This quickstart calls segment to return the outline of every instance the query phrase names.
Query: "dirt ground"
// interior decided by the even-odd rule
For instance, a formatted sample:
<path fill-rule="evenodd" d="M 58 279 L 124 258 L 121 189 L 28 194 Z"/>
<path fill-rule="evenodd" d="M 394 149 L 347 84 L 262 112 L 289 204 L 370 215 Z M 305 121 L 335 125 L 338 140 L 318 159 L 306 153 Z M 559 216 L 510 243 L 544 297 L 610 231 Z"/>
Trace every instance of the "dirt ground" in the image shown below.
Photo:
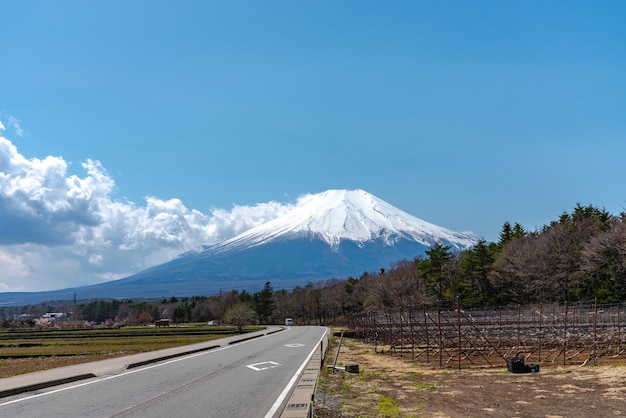
<path fill-rule="evenodd" d="M 344 339 L 336 365 L 359 364 L 359 374 L 327 369 L 323 371 L 315 398 L 314 416 L 321 418 L 332 417 L 538 417 L 546 418 L 569 417 L 605 417 L 626 416 L 626 363 L 603 365 L 602 359 L 598 360 L 598 365 L 541 367 L 539 373 L 515 374 L 509 372 L 504 361 L 501 368 L 476 369 L 470 370 L 442 369 L 438 367 L 420 364 L 385 353 L 375 353 L 373 347 L 351 339 Z M 332 365 L 337 351 L 336 340 L 326 360 L 326 365 Z"/>

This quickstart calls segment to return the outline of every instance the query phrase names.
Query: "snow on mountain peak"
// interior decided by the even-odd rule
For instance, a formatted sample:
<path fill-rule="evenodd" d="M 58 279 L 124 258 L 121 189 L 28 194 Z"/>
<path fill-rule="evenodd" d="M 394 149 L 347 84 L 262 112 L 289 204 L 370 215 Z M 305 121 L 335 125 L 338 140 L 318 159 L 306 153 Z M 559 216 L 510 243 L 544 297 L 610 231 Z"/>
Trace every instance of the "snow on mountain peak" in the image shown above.
<path fill-rule="evenodd" d="M 212 247 L 211 253 L 220 253 L 225 251 L 253 247 L 288 237 L 316 237 L 322 239 L 332 247 L 337 247 L 342 240 L 350 240 L 361 244 L 374 239 L 383 239 L 386 245 L 390 245 L 403 238 L 428 246 L 436 242 L 445 242 L 457 250 L 465 249 L 475 244 L 476 240 L 468 235 L 455 232 L 424 221 L 409 214 L 362 190 L 330 190 L 317 194 L 306 195 L 300 198 L 294 208 L 281 216 L 249 230 L 237 236 Z"/>

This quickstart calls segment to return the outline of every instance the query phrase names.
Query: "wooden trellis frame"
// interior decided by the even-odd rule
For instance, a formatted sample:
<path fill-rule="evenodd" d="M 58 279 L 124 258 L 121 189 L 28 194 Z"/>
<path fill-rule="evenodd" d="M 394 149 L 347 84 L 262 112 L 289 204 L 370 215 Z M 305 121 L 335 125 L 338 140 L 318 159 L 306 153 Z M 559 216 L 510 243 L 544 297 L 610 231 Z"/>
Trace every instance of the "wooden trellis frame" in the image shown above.
<path fill-rule="evenodd" d="M 624 304 L 601 305 L 536 305 L 494 308 L 478 310 L 465 310 L 458 304 L 454 309 L 433 309 L 408 307 L 353 315 L 349 317 L 349 329 L 358 337 L 373 345 L 375 349 L 388 350 L 389 355 L 410 356 L 410 360 L 445 367 L 499 367 L 507 363 L 505 358 L 516 355 L 523 356 L 526 361 L 544 365 L 569 364 L 597 364 L 599 360 L 612 360 L 626 357 L 626 336 L 624 332 L 626 317 Z"/>

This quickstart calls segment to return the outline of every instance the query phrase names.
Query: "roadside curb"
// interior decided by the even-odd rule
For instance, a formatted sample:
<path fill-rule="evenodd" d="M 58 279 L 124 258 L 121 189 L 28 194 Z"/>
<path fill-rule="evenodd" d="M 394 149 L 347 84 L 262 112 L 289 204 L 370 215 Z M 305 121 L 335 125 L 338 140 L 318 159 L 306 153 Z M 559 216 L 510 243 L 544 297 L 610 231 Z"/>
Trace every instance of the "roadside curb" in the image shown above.
<path fill-rule="evenodd" d="M 330 337 L 330 332 L 328 329 L 320 343 L 320 349 L 311 358 L 304 369 L 279 418 L 309 418 L 313 416 L 313 408 L 315 392 L 324 360 L 328 352 Z"/>
<path fill-rule="evenodd" d="M 43 389 L 50 387 L 74 382 L 82 380 L 97 377 L 92 373 L 88 373 L 86 374 L 78 375 L 40 383 L 6 390 L 0 391 L 0 398 L 16 395 L 21 393 Z"/>

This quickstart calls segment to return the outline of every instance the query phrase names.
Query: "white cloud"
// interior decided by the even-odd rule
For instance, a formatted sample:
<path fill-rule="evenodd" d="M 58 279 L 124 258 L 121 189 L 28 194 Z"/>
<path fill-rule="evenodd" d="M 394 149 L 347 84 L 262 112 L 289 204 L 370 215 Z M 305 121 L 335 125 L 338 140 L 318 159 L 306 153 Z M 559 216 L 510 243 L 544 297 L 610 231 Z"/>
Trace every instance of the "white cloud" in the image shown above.
<path fill-rule="evenodd" d="M 26 277 L 30 272 L 29 268 L 24 263 L 22 258 L 16 255 L 9 252 L 5 252 L 0 249 L 0 264 L 2 267 L 4 274 L 13 277 Z"/>
<path fill-rule="evenodd" d="M 270 202 L 266 203 L 262 203 L 252 206 L 241 206 L 235 205 L 231 210 L 227 210 L 214 208 L 211 213 L 209 228 L 219 239 L 225 239 L 236 235 L 246 230 L 275 218 L 283 214 L 294 207 L 291 205 L 276 202 Z"/>
<path fill-rule="evenodd" d="M 17 135 L 21 137 L 25 135 L 24 131 L 21 127 L 20 122 L 19 120 L 12 116 L 8 116 L 8 122 L 10 126 L 12 126 L 15 131 Z"/>
<path fill-rule="evenodd" d="M 0 136 L 0 268 L 4 272 L 0 289 L 7 291 L 33 291 L 55 289 L 94 283 L 123 277 L 151 266 L 165 262 L 185 251 L 226 239 L 284 213 L 292 206 L 274 202 L 245 206 L 235 206 L 230 210 L 214 208 L 209 215 L 188 208 L 178 199 L 162 200 L 156 197 L 147 197 L 142 207 L 130 202 L 117 200 L 111 197 L 116 183 L 98 161 L 88 160 L 82 164 L 85 176 L 67 175 L 67 162 L 62 157 L 24 158 L 8 138 Z"/>
<path fill-rule="evenodd" d="M 6 127 L 0 120 L 0 131 L 5 131 L 7 126 L 11 127 L 16 135 L 21 137 L 25 136 L 26 133 L 21 126 L 21 121 L 14 117 L 15 116 L 8 115 L 3 111 L 0 116 L 6 123 Z"/>

